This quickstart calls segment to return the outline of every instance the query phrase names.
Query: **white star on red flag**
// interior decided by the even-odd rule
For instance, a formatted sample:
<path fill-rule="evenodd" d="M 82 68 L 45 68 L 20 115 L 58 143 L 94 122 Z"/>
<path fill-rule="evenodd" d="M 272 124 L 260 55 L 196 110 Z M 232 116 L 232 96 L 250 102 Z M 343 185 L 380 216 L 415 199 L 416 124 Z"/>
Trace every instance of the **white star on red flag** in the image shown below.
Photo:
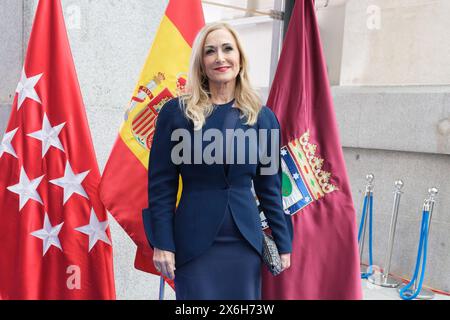
<path fill-rule="evenodd" d="M 43 240 L 43 255 L 44 257 L 48 250 L 52 245 L 63 251 L 58 235 L 61 230 L 62 226 L 65 223 L 63 222 L 58 225 L 54 227 L 51 224 L 47 213 L 45 213 L 44 220 L 44 224 L 42 229 L 32 232 L 31 235 L 38 238 Z"/>
<path fill-rule="evenodd" d="M 64 122 L 54 127 L 52 127 L 48 119 L 47 114 L 44 114 L 42 125 L 42 129 L 29 134 L 27 135 L 31 137 L 42 141 L 42 158 L 43 158 L 51 146 L 55 147 L 64 152 L 64 149 L 58 136 L 65 124 Z"/>
<path fill-rule="evenodd" d="M 17 184 L 7 187 L 8 190 L 19 195 L 19 212 L 23 208 L 30 199 L 38 202 L 43 205 L 42 199 L 36 190 L 44 176 L 43 175 L 30 181 L 30 180 L 25 171 L 23 167 L 21 167 L 19 182 Z"/>
<path fill-rule="evenodd" d="M 41 103 L 40 97 L 38 95 L 35 89 L 36 85 L 42 77 L 43 73 L 27 78 L 25 71 L 25 68 L 23 68 L 21 78 L 16 89 L 16 93 L 18 93 L 17 111 L 19 110 L 27 97 L 39 103 Z"/>
<path fill-rule="evenodd" d="M 16 133 L 19 128 L 17 128 L 13 130 L 5 133 L 1 143 L 0 146 L 0 158 L 2 157 L 4 153 L 8 153 L 15 157 L 16 158 L 18 158 L 16 153 L 11 143 Z"/>
<path fill-rule="evenodd" d="M 108 220 L 102 221 L 104 222 L 99 222 L 99 221 L 93 209 L 92 208 L 91 212 L 89 224 L 87 225 L 76 228 L 74 229 L 89 236 L 89 253 L 99 239 L 100 240 L 106 243 L 111 246 L 110 240 L 106 232 L 107 227 L 108 228 L 109 224 Z"/>
<path fill-rule="evenodd" d="M 50 181 L 51 183 L 63 188 L 64 190 L 64 197 L 63 204 L 65 204 L 74 193 L 76 193 L 88 199 L 90 199 L 81 184 L 88 174 L 90 170 L 85 171 L 81 173 L 77 174 L 74 173 L 70 164 L 68 160 L 65 168 L 65 172 L 63 177 L 51 180 Z"/>

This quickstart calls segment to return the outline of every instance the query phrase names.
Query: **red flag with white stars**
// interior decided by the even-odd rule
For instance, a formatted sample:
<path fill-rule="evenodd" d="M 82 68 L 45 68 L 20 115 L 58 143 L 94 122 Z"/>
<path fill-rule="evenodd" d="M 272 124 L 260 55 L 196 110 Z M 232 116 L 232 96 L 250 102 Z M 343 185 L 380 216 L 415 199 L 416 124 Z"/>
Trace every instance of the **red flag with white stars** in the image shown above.
<path fill-rule="evenodd" d="M 26 58 L 14 100 L 8 125 L 0 143 L 0 299 L 115 299 L 111 238 L 106 211 L 99 199 L 98 190 L 100 175 L 67 36 L 60 1 L 40 0 L 38 6 L 28 46 Z"/>

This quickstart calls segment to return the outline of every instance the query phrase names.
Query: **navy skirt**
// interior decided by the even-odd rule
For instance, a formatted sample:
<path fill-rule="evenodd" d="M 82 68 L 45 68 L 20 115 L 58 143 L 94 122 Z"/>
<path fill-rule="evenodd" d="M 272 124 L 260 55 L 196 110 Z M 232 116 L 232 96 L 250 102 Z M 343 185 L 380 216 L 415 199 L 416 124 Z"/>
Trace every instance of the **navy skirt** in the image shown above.
<path fill-rule="evenodd" d="M 216 237 L 211 247 L 198 257 L 181 266 L 175 270 L 175 288 L 177 300 L 261 300 L 261 257 L 242 235 L 236 225 L 228 207 L 225 214 L 224 220 Z"/>

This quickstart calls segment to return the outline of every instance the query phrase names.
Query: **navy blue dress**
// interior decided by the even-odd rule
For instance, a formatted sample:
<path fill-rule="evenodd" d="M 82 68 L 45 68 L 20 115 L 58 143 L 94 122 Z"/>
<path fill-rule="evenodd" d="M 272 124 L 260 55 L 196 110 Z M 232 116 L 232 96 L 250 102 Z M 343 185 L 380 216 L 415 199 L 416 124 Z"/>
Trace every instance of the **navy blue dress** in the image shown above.
<path fill-rule="evenodd" d="M 228 205 L 221 226 L 211 247 L 198 257 L 181 266 L 175 270 L 175 288 L 177 300 L 261 300 L 261 256 L 242 235 L 235 222 L 229 206 Z M 216 106 L 211 116 L 223 118 L 223 126 L 221 130 L 225 138 L 225 129 L 234 129 L 234 124 L 239 116 L 239 110 L 233 107 L 234 100 L 228 103 Z M 224 162 L 224 171 L 228 173 L 228 165 Z M 224 159 L 227 153 L 224 152 Z"/>

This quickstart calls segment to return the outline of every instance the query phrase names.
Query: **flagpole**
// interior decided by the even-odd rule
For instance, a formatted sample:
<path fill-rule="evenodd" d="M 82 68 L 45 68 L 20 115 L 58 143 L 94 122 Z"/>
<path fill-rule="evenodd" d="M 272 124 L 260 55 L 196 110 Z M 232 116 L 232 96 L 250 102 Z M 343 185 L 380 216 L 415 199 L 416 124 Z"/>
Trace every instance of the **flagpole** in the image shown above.
<path fill-rule="evenodd" d="M 159 296 L 159 300 L 164 300 L 164 293 L 165 281 L 162 275 L 160 277 L 160 283 Z"/>
<path fill-rule="evenodd" d="M 276 71 L 281 50 L 283 41 L 284 19 L 278 20 L 273 20 L 272 39 L 271 62 L 270 68 L 269 83 L 269 88 L 271 87 Z M 274 7 L 274 12 L 283 12 L 285 4 L 285 0 L 275 0 Z"/>

